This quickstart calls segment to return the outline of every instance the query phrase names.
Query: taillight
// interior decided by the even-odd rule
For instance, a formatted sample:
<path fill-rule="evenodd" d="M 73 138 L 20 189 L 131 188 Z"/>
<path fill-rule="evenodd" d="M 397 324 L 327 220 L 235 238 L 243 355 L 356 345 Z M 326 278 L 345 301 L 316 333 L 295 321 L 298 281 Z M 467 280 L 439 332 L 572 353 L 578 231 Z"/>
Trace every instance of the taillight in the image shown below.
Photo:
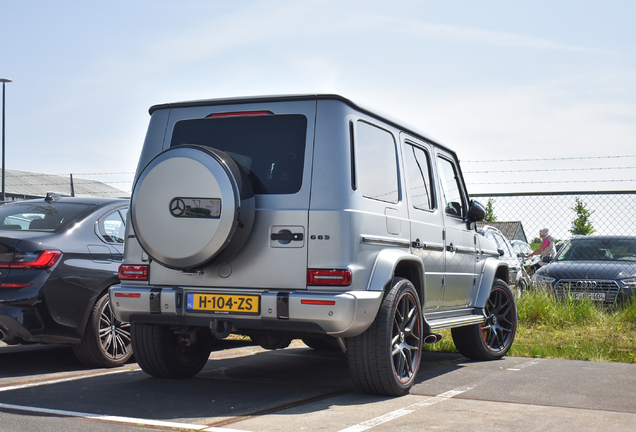
<path fill-rule="evenodd" d="M 0 262 L 0 268 L 23 269 L 33 269 L 44 270 L 52 268 L 58 261 L 62 254 L 62 252 L 54 250 L 47 250 L 39 252 L 30 252 L 16 251 L 11 262 Z"/>
<path fill-rule="evenodd" d="M 121 280 L 148 280 L 149 270 L 149 265 L 127 265 L 123 264 L 119 266 L 119 270 L 118 275 Z"/>
<path fill-rule="evenodd" d="M 352 279 L 351 270 L 346 269 L 322 270 L 318 269 L 309 269 L 307 272 L 307 285 L 318 286 L 316 285 L 325 286 L 350 286 Z"/>
<path fill-rule="evenodd" d="M 273 115 L 274 113 L 270 111 L 262 110 L 264 111 L 243 111 L 235 112 L 213 113 L 208 115 L 204 118 L 218 118 L 227 117 L 250 116 Z"/>

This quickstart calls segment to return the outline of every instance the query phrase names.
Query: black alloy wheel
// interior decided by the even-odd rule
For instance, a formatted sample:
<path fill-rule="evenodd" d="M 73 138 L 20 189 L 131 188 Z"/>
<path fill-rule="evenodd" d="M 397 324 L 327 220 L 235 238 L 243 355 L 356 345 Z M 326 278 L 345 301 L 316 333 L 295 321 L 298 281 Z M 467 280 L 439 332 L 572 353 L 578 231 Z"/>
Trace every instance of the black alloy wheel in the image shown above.
<path fill-rule="evenodd" d="M 393 369 L 398 379 L 401 383 L 405 384 L 412 380 L 417 370 L 416 366 L 419 362 L 421 353 L 421 327 L 419 317 L 419 308 L 418 301 L 413 294 L 409 292 L 405 292 L 398 301 L 396 308 L 393 326 L 392 351 L 392 355 Z"/>
<path fill-rule="evenodd" d="M 372 325 L 363 334 L 347 340 L 347 358 L 353 379 L 357 386 L 367 393 L 394 396 L 406 395 L 413 385 L 420 366 L 423 322 L 419 297 L 411 282 L 401 278 L 394 278 L 392 286 L 384 300 Z"/>
<path fill-rule="evenodd" d="M 490 296 L 486 304 L 485 312 L 487 317 L 485 323 L 481 325 L 481 332 L 484 342 L 490 351 L 497 353 L 507 349 L 511 344 L 511 340 L 514 336 L 514 331 L 516 327 L 516 315 L 512 316 L 515 310 L 514 299 L 507 291 L 499 288 L 494 288 L 491 292 Z"/>
<path fill-rule="evenodd" d="M 479 324 L 455 328 L 451 330 L 455 346 L 462 355 L 477 360 L 492 360 L 502 358 L 508 351 L 512 345 L 516 333 L 517 323 L 517 310 L 514 295 L 509 287 L 503 280 L 495 279 L 488 299 L 484 307 L 485 319 L 484 324 Z"/>

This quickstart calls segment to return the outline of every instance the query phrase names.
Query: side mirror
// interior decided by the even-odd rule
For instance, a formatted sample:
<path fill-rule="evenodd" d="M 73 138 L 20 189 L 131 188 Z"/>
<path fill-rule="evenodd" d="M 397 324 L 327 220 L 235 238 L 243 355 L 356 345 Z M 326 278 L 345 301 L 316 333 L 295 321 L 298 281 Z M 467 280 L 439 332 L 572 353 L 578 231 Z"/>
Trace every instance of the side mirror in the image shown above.
<path fill-rule="evenodd" d="M 485 207 L 481 203 L 477 201 L 471 200 L 470 203 L 467 218 L 469 222 L 476 222 L 484 220 L 486 212 Z"/>
<path fill-rule="evenodd" d="M 552 255 L 545 255 L 541 258 L 541 262 L 549 263 L 552 259 Z"/>

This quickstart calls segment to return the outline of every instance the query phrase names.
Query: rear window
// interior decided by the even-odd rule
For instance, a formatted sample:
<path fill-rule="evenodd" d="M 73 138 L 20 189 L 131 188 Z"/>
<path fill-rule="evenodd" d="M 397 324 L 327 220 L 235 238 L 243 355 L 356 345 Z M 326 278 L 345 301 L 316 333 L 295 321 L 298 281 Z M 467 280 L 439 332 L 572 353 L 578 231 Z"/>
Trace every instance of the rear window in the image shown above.
<path fill-rule="evenodd" d="M 304 115 L 296 114 L 283 115 L 233 116 L 225 117 L 181 120 L 175 124 L 170 147 L 186 144 L 204 145 L 223 151 L 233 158 L 237 163 L 249 176 L 255 193 L 260 194 L 292 194 L 299 191 L 302 184 L 307 126 L 307 120 Z"/>
<path fill-rule="evenodd" d="M 26 203 L 10 204 L 0 207 L 0 230 L 20 230 L 43 231 L 55 231 L 63 228 L 76 221 L 85 213 L 95 207 L 89 204 L 69 203 Z"/>

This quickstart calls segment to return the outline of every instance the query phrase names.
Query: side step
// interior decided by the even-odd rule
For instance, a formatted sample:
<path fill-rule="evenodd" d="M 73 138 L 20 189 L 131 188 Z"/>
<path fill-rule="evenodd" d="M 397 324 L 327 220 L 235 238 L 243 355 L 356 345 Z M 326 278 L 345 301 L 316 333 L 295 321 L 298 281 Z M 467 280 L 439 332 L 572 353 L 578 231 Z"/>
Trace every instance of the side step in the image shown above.
<path fill-rule="evenodd" d="M 483 324 L 485 321 L 485 317 L 482 315 L 469 315 L 467 316 L 444 318 L 429 321 L 427 320 L 429 327 L 431 333 L 437 332 L 443 329 L 472 325 L 477 324 Z"/>

